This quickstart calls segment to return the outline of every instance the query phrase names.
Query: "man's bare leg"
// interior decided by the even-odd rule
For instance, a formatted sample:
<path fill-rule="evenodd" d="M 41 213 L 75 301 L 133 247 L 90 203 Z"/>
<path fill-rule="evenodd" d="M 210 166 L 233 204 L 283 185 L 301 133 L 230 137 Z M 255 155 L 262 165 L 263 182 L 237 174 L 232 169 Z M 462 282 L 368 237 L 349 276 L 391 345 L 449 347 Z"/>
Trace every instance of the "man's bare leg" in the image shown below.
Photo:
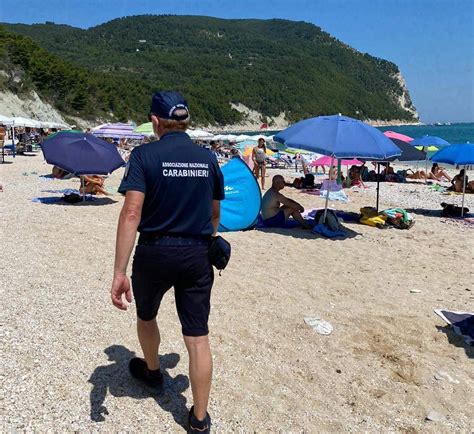
<path fill-rule="evenodd" d="M 159 365 L 158 354 L 160 342 L 160 335 L 156 320 L 156 319 L 149 321 L 144 321 L 137 317 L 137 333 L 147 366 L 149 370 L 155 370 L 159 369 Z"/>
<path fill-rule="evenodd" d="M 281 208 L 283 211 L 285 215 L 285 220 L 286 222 L 291 215 L 304 229 L 312 229 L 312 226 L 307 223 L 299 212 L 287 206 L 282 206 Z"/>
<path fill-rule="evenodd" d="M 312 226 L 306 222 L 302 216 L 299 212 L 295 210 L 291 210 L 291 216 L 305 229 L 312 229 Z"/>
<path fill-rule="evenodd" d="M 263 164 L 260 169 L 261 177 L 261 187 L 263 191 L 265 188 L 265 182 L 266 168 Z"/>
<path fill-rule="evenodd" d="M 212 378 L 212 359 L 208 335 L 195 337 L 184 336 L 184 340 L 189 354 L 189 372 L 194 404 L 194 415 L 199 420 L 204 420 L 206 416 Z"/>

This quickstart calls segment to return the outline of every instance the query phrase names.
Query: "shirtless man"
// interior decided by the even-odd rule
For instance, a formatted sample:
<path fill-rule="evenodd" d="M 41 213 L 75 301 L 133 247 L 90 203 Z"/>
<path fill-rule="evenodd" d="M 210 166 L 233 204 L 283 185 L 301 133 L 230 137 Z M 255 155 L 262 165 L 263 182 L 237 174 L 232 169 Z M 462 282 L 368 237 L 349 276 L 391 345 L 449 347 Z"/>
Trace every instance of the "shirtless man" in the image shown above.
<path fill-rule="evenodd" d="M 465 177 L 465 169 L 461 169 L 459 173 L 451 180 L 451 187 L 448 188 L 448 191 L 452 191 L 460 193 L 464 192 L 463 191 L 463 184 L 465 181 L 465 192 L 469 193 L 471 192 L 472 180 L 471 183 L 466 175 Z"/>
<path fill-rule="evenodd" d="M 267 227 L 273 227 L 284 228 L 289 217 L 291 216 L 305 229 L 312 229 L 312 226 L 304 220 L 301 214 L 304 210 L 303 206 L 296 202 L 284 196 L 280 192 L 286 185 L 284 178 L 280 175 L 275 175 L 272 180 L 272 186 L 265 194 L 262 199 L 262 216 L 264 223 Z"/>

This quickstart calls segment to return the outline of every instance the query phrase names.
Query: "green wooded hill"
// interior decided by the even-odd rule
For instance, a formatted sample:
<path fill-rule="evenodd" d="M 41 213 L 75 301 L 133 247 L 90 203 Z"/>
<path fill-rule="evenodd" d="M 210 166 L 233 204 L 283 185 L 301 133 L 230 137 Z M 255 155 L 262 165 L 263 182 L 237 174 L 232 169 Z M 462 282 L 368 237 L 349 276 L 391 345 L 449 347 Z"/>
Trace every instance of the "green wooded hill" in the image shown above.
<path fill-rule="evenodd" d="M 88 117 L 100 116 L 115 119 L 133 119 L 139 122 L 145 120 L 152 91 L 160 89 L 178 89 L 188 98 L 195 123 L 228 124 L 240 121 L 243 115 L 232 108 L 230 103 L 240 103 L 263 114 L 262 120 L 284 112 L 290 121 L 323 114 L 343 113 L 349 116 L 365 119 L 392 119 L 413 120 L 413 113 L 405 108 L 413 109 L 407 93 L 396 78 L 399 71 L 395 64 L 354 50 L 312 24 L 282 20 L 226 20 L 207 17 L 185 16 L 145 16 L 120 18 L 87 30 L 51 23 L 33 25 L 3 24 L 0 33 L 0 69 L 19 68 L 25 88 L 32 87 L 43 97 L 65 113 Z M 19 87 L 18 81 L 2 79 L 0 86 L 12 88 Z M 397 99 L 405 93 L 409 107 L 401 107 Z"/>

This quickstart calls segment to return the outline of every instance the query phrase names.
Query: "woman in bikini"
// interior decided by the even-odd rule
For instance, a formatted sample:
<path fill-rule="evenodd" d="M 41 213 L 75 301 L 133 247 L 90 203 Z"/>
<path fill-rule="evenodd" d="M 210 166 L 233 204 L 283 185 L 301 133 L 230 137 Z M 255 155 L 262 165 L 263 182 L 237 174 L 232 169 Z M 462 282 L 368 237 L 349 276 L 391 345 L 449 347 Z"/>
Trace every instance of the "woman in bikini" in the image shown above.
<path fill-rule="evenodd" d="M 259 137 L 257 146 L 253 148 L 252 153 L 252 158 L 254 166 L 254 174 L 258 181 L 259 176 L 261 176 L 261 186 L 262 190 L 264 190 L 266 170 L 266 151 L 265 140 Z"/>
<path fill-rule="evenodd" d="M 79 190 L 81 194 L 91 194 L 93 195 L 100 194 L 108 196 L 110 194 L 105 190 L 104 183 L 104 179 L 102 176 L 94 175 L 83 175 L 85 176 L 80 176 L 81 180 L 81 186 Z"/>
<path fill-rule="evenodd" d="M 433 163 L 430 174 L 429 172 L 428 175 L 428 179 L 433 179 L 441 182 L 443 177 L 447 179 L 450 183 L 451 182 L 451 178 L 448 174 L 444 168 L 440 167 L 437 163 Z"/>

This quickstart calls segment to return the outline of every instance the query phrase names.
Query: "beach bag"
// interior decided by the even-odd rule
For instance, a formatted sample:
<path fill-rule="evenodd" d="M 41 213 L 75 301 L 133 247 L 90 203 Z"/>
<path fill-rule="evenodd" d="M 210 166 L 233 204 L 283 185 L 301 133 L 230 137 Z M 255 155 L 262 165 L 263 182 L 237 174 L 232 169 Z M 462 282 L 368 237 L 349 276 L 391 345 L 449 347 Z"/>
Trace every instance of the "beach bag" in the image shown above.
<path fill-rule="evenodd" d="M 398 229 L 410 229 L 414 225 L 415 221 L 411 215 L 405 209 L 399 208 L 393 208 L 382 211 L 382 214 L 387 217 L 386 223 L 391 226 Z"/>
<path fill-rule="evenodd" d="M 231 247 L 230 243 L 220 236 L 216 236 L 211 239 L 209 246 L 209 256 L 210 262 L 214 267 L 220 271 L 225 269 L 230 259 L 231 253 Z"/>
<path fill-rule="evenodd" d="M 387 219 L 387 216 L 378 213 L 376 209 L 372 207 L 364 207 L 360 209 L 361 215 L 360 219 L 360 223 L 370 226 L 375 227 L 382 228 L 386 228 L 385 223 Z"/>
<path fill-rule="evenodd" d="M 79 194 L 75 193 L 70 193 L 72 194 L 65 194 L 62 198 L 63 201 L 70 204 L 74 204 L 83 201 L 83 200 Z"/>
<path fill-rule="evenodd" d="M 440 204 L 443 209 L 442 212 L 442 216 L 445 217 L 461 217 L 461 214 L 465 215 L 469 213 L 469 208 L 465 207 L 463 209 L 463 214 L 462 212 L 462 208 L 458 206 L 456 206 L 452 204 L 448 204 L 444 202 Z"/>
<path fill-rule="evenodd" d="M 327 209 L 326 219 L 323 224 L 324 218 L 324 210 L 317 210 L 315 217 L 315 221 L 316 225 L 322 224 L 331 230 L 331 231 L 336 232 L 343 230 L 343 227 L 340 222 L 336 214 L 333 210 Z"/>
<path fill-rule="evenodd" d="M 314 188 L 314 184 L 315 178 L 313 174 L 306 174 L 302 181 L 302 187 L 305 188 Z"/>

